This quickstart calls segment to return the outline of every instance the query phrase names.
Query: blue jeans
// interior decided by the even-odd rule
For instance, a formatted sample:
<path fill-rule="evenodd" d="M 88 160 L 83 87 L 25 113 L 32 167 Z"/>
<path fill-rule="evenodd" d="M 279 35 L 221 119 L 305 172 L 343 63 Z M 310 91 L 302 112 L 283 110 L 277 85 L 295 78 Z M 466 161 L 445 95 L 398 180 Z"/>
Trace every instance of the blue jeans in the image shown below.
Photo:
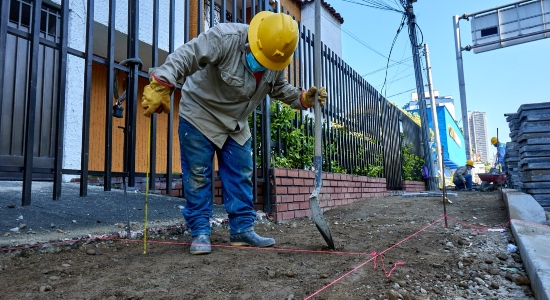
<path fill-rule="evenodd" d="M 253 230 L 253 225 L 256 215 L 254 209 L 252 191 L 252 167 L 251 144 L 250 139 L 242 146 L 229 137 L 221 149 L 216 146 L 191 124 L 180 116 L 179 131 L 182 173 L 184 192 L 186 204 L 182 212 L 193 237 L 202 234 L 210 235 L 210 224 L 209 219 L 212 215 L 213 202 L 212 185 L 213 159 L 216 152 L 218 159 L 219 173 L 222 184 L 222 195 L 225 208 L 228 214 L 230 230 L 231 235 Z"/>
<path fill-rule="evenodd" d="M 466 185 L 464 185 L 463 181 L 462 181 L 459 179 L 453 182 L 455 185 L 457 190 L 458 189 L 471 189 L 472 187 L 472 175 L 470 174 L 466 174 L 462 176 L 464 177 L 466 181 Z"/>

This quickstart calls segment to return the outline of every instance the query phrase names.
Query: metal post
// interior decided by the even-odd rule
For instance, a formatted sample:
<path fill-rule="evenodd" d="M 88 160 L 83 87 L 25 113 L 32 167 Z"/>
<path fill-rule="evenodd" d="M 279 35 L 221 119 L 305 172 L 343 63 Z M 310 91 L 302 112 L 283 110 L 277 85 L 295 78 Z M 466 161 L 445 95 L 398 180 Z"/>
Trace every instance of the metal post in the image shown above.
<path fill-rule="evenodd" d="M 84 86 L 84 92 L 82 110 L 83 117 L 82 128 L 81 170 L 80 179 L 80 196 L 82 197 L 87 196 L 88 179 L 89 155 L 90 120 L 91 95 L 92 77 L 93 47 L 94 21 L 94 0 L 87 0 L 86 34 L 85 63 Z"/>
<path fill-rule="evenodd" d="M 65 110 L 67 66 L 68 44 L 69 5 L 68 1 L 63 1 L 61 8 L 61 35 L 59 51 L 60 60 L 58 66 L 60 74 L 58 86 L 58 94 L 56 120 L 56 129 L 55 152 L 54 175 L 53 196 L 53 200 L 61 200 L 62 178 L 63 149 Z"/>
<path fill-rule="evenodd" d="M 32 13 L 32 23 L 29 58 L 30 58 L 29 77 L 26 118 L 25 123 L 26 129 L 24 138 L 25 142 L 24 155 L 24 160 L 22 202 L 22 206 L 27 206 L 31 204 L 32 181 L 34 149 L 35 123 L 36 105 L 38 94 L 38 72 L 39 50 L 40 26 L 42 1 L 38 0 L 34 2 Z"/>
<path fill-rule="evenodd" d="M 471 159 L 470 134 L 469 132 L 468 115 L 465 86 L 462 56 L 462 50 L 461 46 L 460 37 L 459 16 L 455 15 L 453 18 L 454 31 L 457 66 L 461 106 L 462 118 L 463 131 L 465 144 L 466 156 L 467 159 Z"/>
<path fill-rule="evenodd" d="M 127 111 L 125 129 L 125 138 L 127 139 L 125 151 L 126 155 L 126 169 L 128 177 L 128 187 L 135 187 L 135 169 L 136 137 L 137 102 L 138 98 L 138 64 L 133 63 L 128 66 L 127 103 Z M 128 48 L 127 58 L 137 58 L 139 54 L 138 55 L 139 36 L 138 38 L 139 28 L 139 0 L 128 2 Z"/>
<path fill-rule="evenodd" d="M 411 43 L 417 90 L 420 114 L 421 120 L 422 142 L 424 146 L 424 160 L 429 170 L 433 170 L 433 158 L 431 154 L 431 148 L 429 144 L 429 125 L 426 110 L 425 96 L 424 92 L 422 70 L 419 51 L 420 47 L 417 42 L 416 29 L 416 19 L 413 11 L 412 0 L 408 0 L 406 14 L 407 12 L 407 17 L 409 33 Z M 438 189 L 437 180 L 431 172 L 427 181 L 427 186 L 428 190 L 433 191 Z"/>
<path fill-rule="evenodd" d="M 436 147 L 437 151 L 437 160 L 440 164 L 434 164 L 434 168 L 433 171 L 435 175 L 436 170 L 436 166 L 444 166 L 443 161 L 441 150 L 440 134 L 439 133 L 437 112 L 437 108 L 435 100 L 432 82 L 432 77 L 430 61 L 429 54 L 429 49 L 428 44 L 424 44 L 424 48 L 426 60 L 426 64 L 428 85 L 430 97 L 431 108 L 433 128 L 435 136 Z M 444 170 L 443 167 L 440 171 L 440 175 L 441 181 L 444 185 L 442 174 L 443 175 Z"/>

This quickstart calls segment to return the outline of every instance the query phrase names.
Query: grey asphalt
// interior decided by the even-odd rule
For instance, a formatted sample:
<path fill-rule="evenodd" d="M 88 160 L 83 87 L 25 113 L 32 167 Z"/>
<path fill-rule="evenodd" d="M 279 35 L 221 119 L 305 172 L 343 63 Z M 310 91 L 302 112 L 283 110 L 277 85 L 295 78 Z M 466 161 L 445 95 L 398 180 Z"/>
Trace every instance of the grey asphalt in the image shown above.
<path fill-rule="evenodd" d="M 129 189 L 125 197 L 124 190 L 114 189 L 105 192 L 102 186 L 89 185 L 86 197 L 79 197 L 79 183 L 63 183 L 61 200 L 52 201 L 53 189 L 53 182 L 32 182 L 31 205 L 27 206 L 21 206 L 22 188 L 22 181 L 0 181 L 0 247 L 8 247 L 17 245 L 43 243 L 55 240 L 105 235 L 120 233 L 126 233 L 126 224 L 130 221 L 132 230 L 141 230 L 144 224 L 146 193 Z M 185 223 L 180 209 L 185 205 L 185 199 L 178 197 L 171 197 L 148 193 L 147 204 L 147 228 L 177 227 L 183 228 Z M 214 205 L 214 217 L 221 218 L 227 218 L 222 205 Z"/>

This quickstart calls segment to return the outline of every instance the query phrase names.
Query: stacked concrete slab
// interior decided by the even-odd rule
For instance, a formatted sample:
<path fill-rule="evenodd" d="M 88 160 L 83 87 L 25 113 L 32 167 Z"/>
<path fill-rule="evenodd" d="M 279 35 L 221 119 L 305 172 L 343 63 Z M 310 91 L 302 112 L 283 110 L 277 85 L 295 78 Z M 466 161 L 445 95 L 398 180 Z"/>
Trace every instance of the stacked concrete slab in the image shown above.
<path fill-rule="evenodd" d="M 507 175 L 508 187 L 514 189 L 519 190 L 523 187 L 520 179 L 519 178 L 519 145 L 517 141 L 520 124 L 517 112 L 512 114 L 505 114 L 510 130 L 510 134 L 511 142 L 506 143 L 506 151 L 505 160 L 507 168 Z"/>
<path fill-rule="evenodd" d="M 517 178 L 514 178 L 514 169 L 512 169 L 511 178 L 511 187 L 517 186 L 521 186 L 522 191 L 533 196 L 541 205 L 546 210 L 550 210 L 550 102 L 545 103 L 525 104 L 520 106 L 516 115 L 508 115 L 509 125 L 511 131 L 510 136 L 512 139 L 511 145 L 506 149 L 511 151 L 508 157 L 508 161 L 512 164 L 517 161 Z M 513 157 L 516 149 L 517 151 L 517 158 Z M 515 130 L 519 126 L 516 132 Z"/>

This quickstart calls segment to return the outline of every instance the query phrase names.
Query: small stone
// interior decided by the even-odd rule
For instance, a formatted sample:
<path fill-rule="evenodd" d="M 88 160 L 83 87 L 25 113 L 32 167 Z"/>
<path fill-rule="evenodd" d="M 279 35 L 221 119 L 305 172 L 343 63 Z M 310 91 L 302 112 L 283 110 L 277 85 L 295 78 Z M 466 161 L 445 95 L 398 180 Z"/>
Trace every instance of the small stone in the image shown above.
<path fill-rule="evenodd" d="M 486 259 L 485 262 L 487 264 L 492 264 L 493 262 L 494 261 L 490 259 Z"/>
<path fill-rule="evenodd" d="M 90 255 L 94 255 L 98 254 L 96 252 L 96 250 L 92 249 L 88 249 L 86 252 L 86 254 Z"/>
<path fill-rule="evenodd" d="M 493 289 L 499 289 L 500 286 L 499 286 L 498 282 L 494 281 L 491 281 L 489 286 Z"/>
<path fill-rule="evenodd" d="M 320 278 L 325 279 L 323 278 L 328 278 L 328 275 L 326 274 L 320 274 Z"/>
<path fill-rule="evenodd" d="M 518 285 L 530 285 L 530 281 L 527 276 L 517 276 L 519 277 L 515 277 L 513 281 Z"/>
<path fill-rule="evenodd" d="M 54 228 L 57 226 L 53 223 L 51 223 L 50 226 L 50 228 Z"/>
<path fill-rule="evenodd" d="M 397 291 L 391 290 L 388 292 L 388 296 L 389 300 L 395 300 L 402 299 L 402 297 Z"/>
<path fill-rule="evenodd" d="M 71 267 L 71 265 L 69 264 L 64 263 L 63 265 L 62 263 L 62 267 Z"/>
<path fill-rule="evenodd" d="M 484 280 L 478 277 L 474 278 L 474 280 L 478 285 L 485 286 L 486 284 Z"/>
<path fill-rule="evenodd" d="M 53 290 L 51 289 L 53 288 L 49 285 L 42 285 L 44 286 L 40 286 L 40 292 L 45 292 Z"/>
<path fill-rule="evenodd" d="M 500 252 L 502 253 L 498 253 L 496 256 L 498 259 L 504 261 L 508 259 L 508 255 L 507 257 L 506 253 Z"/>
<path fill-rule="evenodd" d="M 53 281 L 59 280 L 61 278 L 58 276 L 50 276 L 49 279 Z"/>
<path fill-rule="evenodd" d="M 17 206 L 14 204 L 9 204 L 8 203 L 7 208 L 14 208 Z"/>

